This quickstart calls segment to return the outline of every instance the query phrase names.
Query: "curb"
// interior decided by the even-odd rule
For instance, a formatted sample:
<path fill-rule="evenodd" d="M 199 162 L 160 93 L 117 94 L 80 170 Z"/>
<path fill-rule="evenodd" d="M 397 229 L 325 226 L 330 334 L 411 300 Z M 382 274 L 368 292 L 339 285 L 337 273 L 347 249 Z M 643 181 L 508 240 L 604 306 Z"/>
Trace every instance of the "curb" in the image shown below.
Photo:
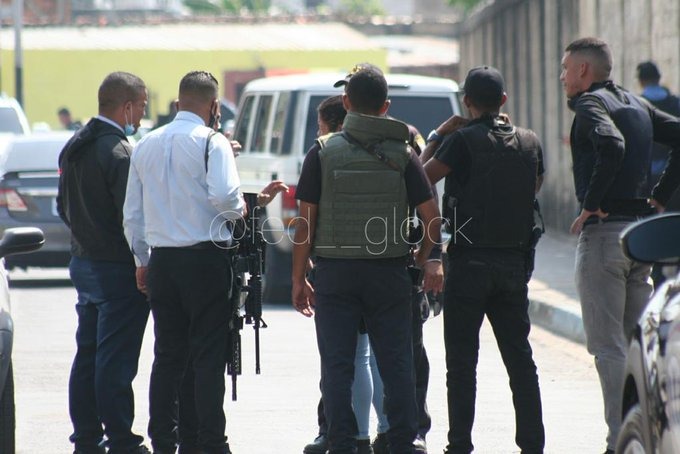
<path fill-rule="evenodd" d="M 529 293 L 529 315 L 531 322 L 556 334 L 578 343 L 585 345 L 585 335 L 579 302 L 557 291 L 551 289 L 546 285 L 539 281 L 533 281 Z"/>

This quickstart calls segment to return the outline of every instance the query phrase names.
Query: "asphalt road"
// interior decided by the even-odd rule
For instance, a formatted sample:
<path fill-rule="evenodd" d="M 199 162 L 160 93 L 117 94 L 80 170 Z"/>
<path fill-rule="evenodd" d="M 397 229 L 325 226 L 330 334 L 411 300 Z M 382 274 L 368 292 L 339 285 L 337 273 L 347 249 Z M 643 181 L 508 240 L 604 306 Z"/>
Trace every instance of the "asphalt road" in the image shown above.
<path fill-rule="evenodd" d="M 265 307 L 264 317 L 270 328 L 261 331 L 262 351 L 262 375 L 254 375 L 253 333 L 247 326 L 244 332 L 244 374 L 238 382 L 238 402 L 231 402 L 228 383 L 226 404 L 227 430 L 232 450 L 238 454 L 301 453 L 303 446 L 314 438 L 318 397 L 319 365 L 312 320 L 303 317 L 287 307 Z M 75 344 L 75 291 L 69 284 L 65 270 L 49 271 L 31 270 L 27 272 L 12 272 L 13 315 L 15 322 L 14 362 L 16 389 L 18 454 L 72 453 L 68 437 L 71 431 L 67 400 L 67 382 Z M 546 453 L 583 453 L 604 451 L 605 430 L 600 390 L 592 360 L 582 346 L 555 336 L 539 328 L 534 328 L 531 335 L 542 391 L 547 439 Z M 519 453 L 514 443 L 514 416 L 508 382 L 490 327 L 485 323 L 482 333 L 478 378 L 477 414 L 473 437 L 477 453 Z M 442 317 L 426 322 L 425 340 L 432 369 L 428 402 L 434 425 L 428 437 L 430 453 L 440 453 L 445 445 L 447 425 L 446 416 L 444 352 L 442 337 Z M 135 383 L 137 415 L 134 427 L 138 433 L 145 435 L 148 418 L 147 389 L 152 356 L 153 333 L 149 322 L 140 362 L 140 371 Z"/>

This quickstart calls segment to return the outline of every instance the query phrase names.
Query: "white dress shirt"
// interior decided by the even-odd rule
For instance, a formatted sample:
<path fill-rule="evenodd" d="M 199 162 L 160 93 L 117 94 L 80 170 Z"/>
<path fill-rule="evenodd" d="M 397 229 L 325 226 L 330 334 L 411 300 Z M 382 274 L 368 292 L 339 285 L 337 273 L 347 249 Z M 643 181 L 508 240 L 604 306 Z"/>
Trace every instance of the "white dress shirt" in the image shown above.
<path fill-rule="evenodd" d="M 205 151 L 206 141 L 211 130 L 198 115 L 185 111 L 180 111 L 171 123 L 147 134 L 136 145 L 132 154 L 123 214 L 123 222 L 125 235 L 134 255 L 137 266 L 146 266 L 149 258 L 149 247 L 183 247 L 206 241 L 231 242 L 231 234 L 225 224 L 225 220 L 240 218 L 246 205 L 239 190 L 240 182 L 233 153 L 228 140 L 221 134 L 216 134 L 210 139 L 207 174 L 205 166 Z"/>

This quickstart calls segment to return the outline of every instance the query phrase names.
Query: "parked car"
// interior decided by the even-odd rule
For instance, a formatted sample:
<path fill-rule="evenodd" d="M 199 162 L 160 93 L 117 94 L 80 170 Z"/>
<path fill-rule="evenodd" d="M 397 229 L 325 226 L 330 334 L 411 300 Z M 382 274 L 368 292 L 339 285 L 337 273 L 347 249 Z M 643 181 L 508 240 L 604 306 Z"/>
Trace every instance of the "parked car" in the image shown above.
<path fill-rule="evenodd" d="M 293 218 L 297 215 L 298 206 L 295 197 L 295 190 L 305 155 L 317 136 L 317 106 L 327 97 L 343 93 L 343 89 L 332 87 L 335 82 L 344 78 L 345 74 L 322 73 L 264 78 L 252 81 L 245 87 L 240 103 L 233 136 L 243 147 L 237 162 L 243 192 L 259 192 L 270 180 L 281 179 L 291 189 L 268 205 L 264 217 L 263 232 L 267 243 L 264 297 L 265 301 L 289 301 L 292 240 L 294 232 Z M 445 119 L 461 112 L 457 97 L 458 87 L 456 83 L 447 79 L 409 75 L 387 74 L 391 104 L 388 114 L 395 118 L 413 125 L 425 136 Z"/>
<path fill-rule="evenodd" d="M 625 253 L 630 259 L 646 263 L 659 263 L 670 265 L 673 272 L 670 278 L 654 292 L 640 318 L 631 339 L 627 356 L 622 408 L 624 420 L 618 440 L 616 452 L 621 454 L 652 453 L 667 454 L 680 452 L 680 274 L 674 266 L 680 262 L 680 213 L 655 216 L 631 225 L 622 234 L 622 245 Z"/>
<path fill-rule="evenodd" d="M 12 138 L 0 167 L 2 174 L 0 182 L 0 231 L 8 228 L 26 226 L 36 226 L 44 232 L 46 240 L 45 247 L 34 254 L 8 257 L 5 262 L 6 268 L 35 266 L 44 267 L 67 267 L 70 259 L 70 233 L 59 217 L 56 208 L 56 199 L 58 188 L 58 156 L 62 148 L 72 135 L 73 131 L 59 131 Z"/>
<path fill-rule="evenodd" d="M 21 105 L 13 98 L 8 97 L 4 95 L 0 95 L 0 133 L 8 134 L 23 135 L 29 134 L 30 130 L 29 124 Z"/>
<path fill-rule="evenodd" d="M 4 267 L 0 266 L 0 454 L 15 454 L 15 419 L 14 386 L 12 364 L 13 324 L 10 312 L 10 306 L 7 275 Z M 29 227 L 6 229 L 0 242 L 0 258 L 6 257 L 15 254 L 27 253 L 38 249 L 44 244 L 44 237 L 40 229 Z"/>

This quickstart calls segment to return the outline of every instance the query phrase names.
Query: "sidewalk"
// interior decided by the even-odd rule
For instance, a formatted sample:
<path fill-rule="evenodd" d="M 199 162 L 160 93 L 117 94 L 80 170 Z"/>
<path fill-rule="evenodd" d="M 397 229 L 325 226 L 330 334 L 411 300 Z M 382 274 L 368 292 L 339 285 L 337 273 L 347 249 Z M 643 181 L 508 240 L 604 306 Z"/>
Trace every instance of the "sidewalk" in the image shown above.
<path fill-rule="evenodd" d="M 574 261 L 577 237 L 563 233 L 550 232 L 545 234 L 540 240 L 537 248 L 535 269 L 532 279 L 529 284 L 529 297 L 530 303 L 529 314 L 532 322 L 557 334 L 580 343 L 585 343 L 585 335 L 582 322 L 580 305 L 575 287 L 574 274 Z"/>

